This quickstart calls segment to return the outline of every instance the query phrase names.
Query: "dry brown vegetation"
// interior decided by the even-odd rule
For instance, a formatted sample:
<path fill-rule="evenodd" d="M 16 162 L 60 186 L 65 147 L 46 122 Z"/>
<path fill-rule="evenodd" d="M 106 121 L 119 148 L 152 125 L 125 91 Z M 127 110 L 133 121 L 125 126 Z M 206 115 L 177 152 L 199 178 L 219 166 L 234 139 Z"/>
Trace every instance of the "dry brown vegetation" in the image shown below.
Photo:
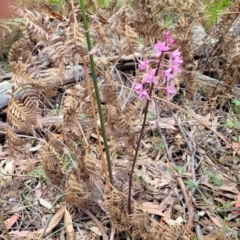
<path fill-rule="evenodd" d="M 239 167 L 240 146 L 238 86 L 239 82 L 240 36 L 240 2 L 236 0 L 222 14 L 217 24 L 207 27 L 202 1 L 134 1 L 128 6 L 119 6 L 118 1 L 112 1 L 109 7 L 102 9 L 93 1 L 88 1 L 87 6 L 89 29 L 93 45 L 91 52 L 87 50 L 81 12 L 78 4 L 66 0 L 59 13 L 51 11 L 51 5 L 37 4 L 28 8 L 16 8 L 17 16 L 25 20 L 18 28 L 18 37 L 8 52 L 8 65 L 11 71 L 11 89 L 7 89 L 9 100 L 2 109 L 0 126 L 2 141 L 0 156 L 0 209 L 12 239 L 161 239 L 165 240 L 180 239 L 192 240 L 197 239 L 240 239 L 240 216 Z M 182 72 L 174 82 L 179 92 L 170 103 L 162 92 L 155 92 L 151 103 L 134 174 L 131 213 L 129 215 L 127 203 L 129 174 L 140 131 L 145 102 L 137 99 L 132 88 L 135 78 L 141 75 L 137 68 L 137 58 L 152 58 L 151 45 L 161 38 L 163 32 L 169 28 L 175 41 L 174 47 L 181 50 L 184 63 Z M 88 57 L 91 53 L 94 57 L 95 65 L 100 89 L 103 113 L 113 172 L 113 181 L 111 187 L 105 170 L 98 139 L 94 116 L 97 112 L 96 104 L 92 110 L 89 88 L 94 92 L 92 81 L 87 85 L 87 79 L 92 77 Z M 204 86 L 197 76 L 199 72 L 215 79 L 216 84 Z M 0 239 L 8 239 L 5 231 L 0 227 Z M 87 72 L 83 69 L 86 62 Z M 3 73 L 2 82 L 6 78 Z M 6 33 L 1 38 L 6 39 Z"/>

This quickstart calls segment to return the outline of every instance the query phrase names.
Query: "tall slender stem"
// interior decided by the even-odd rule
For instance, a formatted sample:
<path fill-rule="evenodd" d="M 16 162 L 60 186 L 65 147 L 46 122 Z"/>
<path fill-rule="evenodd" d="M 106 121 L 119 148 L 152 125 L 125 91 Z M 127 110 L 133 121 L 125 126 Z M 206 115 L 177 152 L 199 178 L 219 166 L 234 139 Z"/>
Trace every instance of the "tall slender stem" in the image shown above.
<path fill-rule="evenodd" d="M 100 96 L 99 91 L 95 68 L 94 61 L 92 53 L 89 57 L 90 59 L 90 63 L 91 67 L 92 75 L 94 86 L 96 97 L 98 109 L 99 116 L 102 134 L 104 145 L 106 153 L 106 157 L 108 166 L 108 169 L 110 182 L 113 186 L 113 180 L 111 162 L 110 155 L 108 147 L 107 139 L 106 135 L 104 121 L 101 106 Z M 92 48 L 90 37 L 88 25 L 86 18 L 84 3 L 84 1 L 83 0 L 79 0 L 81 8 L 82 15 L 84 26 L 86 33 L 86 38 L 89 52 Z"/>

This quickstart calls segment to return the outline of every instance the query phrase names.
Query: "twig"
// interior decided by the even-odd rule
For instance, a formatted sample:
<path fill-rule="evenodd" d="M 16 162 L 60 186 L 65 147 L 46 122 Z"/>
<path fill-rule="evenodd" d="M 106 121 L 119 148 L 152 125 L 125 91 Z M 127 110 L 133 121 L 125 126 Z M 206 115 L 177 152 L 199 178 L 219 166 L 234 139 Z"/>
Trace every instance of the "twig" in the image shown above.
<path fill-rule="evenodd" d="M 99 148 L 101 158 L 103 166 L 103 170 L 105 174 L 107 187 L 108 188 L 108 192 L 112 191 L 111 190 L 109 178 L 107 171 L 107 168 L 104 156 L 101 140 L 101 138 L 98 126 L 97 119 L 95 112 L 94 102 L 93 98 L 92 93 L 89 76 L 88 77 L 86 62 L 84 57 L 82 57 L 84 68 L 85 73 L 86 77 L 86 80 L 88 92 L 90 99 L 91 108 L 94 120 L 95 127 L 97 135 Z"/>
<path fill-rule="evenodd" d="M 76 118 L 76 122 L 79 128 L 84 140 L 87 147 L 89 146 L 88 142 L 85 135 L 83 130 L 78 120 Z"/>
<path fill-rule="evenodd" d="M 39 237 L 40 240 L 42 239 L 45 234 L 46 231 L 52 218 L 53 218 L 53 214 L 51 214 L 48 219 L 43 230 L 43 231 Z"/>
<path fill-rule="evenodd" d="M 115 227 L 113 225 L 111 229 L 110 240 L 114 240 L 115 231 Z"/>
<path fill-rule="evenodd" d="M 8 240 L 12 240 L 12 239 L 9 233 L 4 220 L 2 213 L 0 211 L 0 223 L 1 223 L 6 234 Z"/>
<path fill-rule="evenodd" d="M 179 128 L 182 133 L 189 150 L 191 157 L 191 169 L 193 181 L 195 184 L 197 180 L 196 177 L 195 167 L 196 163 L 195 158 L 196 150 L 194 149 L 193 148 L 190 143 L 186 135 L 186 131 L 179 122 L 177 118 L 173 112 L 171 107 L 169 104 L 169 108 L 171 113 Z M 192 191 L 193 193 L 193 190 Z"/>
<path fill-rule="evenodd" d="M 199 240 L 203 240 L 203 235 L 202 230 L 200 226 L 200 224 L 195 221 L 195 231 Z M 198 218 L 197 214 L 196 213 L 195 220 L 199 220 L 196 218 Z"/>
<path fill-rule="evenodd" d="M 187 224 L 185 229 L 191 228 L 193 224 L 194 214 L 194 210 L 193 206 L 192 201 L 188 193 L 181 177 L 178 176 L 176 177 L 179 184 L 182 192 L 183 194 L 184 199 L 188 209 L 188 219 Z M 172 164 L 172 169 L 175 174 L 177 174 L 177 172 L 175 170 L 175 164 L 173 160 L 169 150 L 168 151 L 168 146 L 166 140 L 162 131 L 159 125 L 156 122 L 157 128 L 157 129 L 164 143 L 171 166 Z"/>
<path fill-rule="evenodd" d="M 210 127 L 206 124 L 193 114 L 182 108 L 162 98 L 159 98 L 155 96 L 154 96 L 151 98 L 159 100 L 166 103 L 171 104 L 173 107 L 178 109 L 184 112 L 192 117 L 196 120 L 202 125 L 206 128 L 213 132 L 216 136 L 217 136 L 229 147 L 236 152 L 239 157 L 240 155 L 240 151 L 234 148 L 233 147 L 224 137 L 225 136 L 223 136 L 214 129 Z"/>
<path fill-rule="evenodd" d="M 88 215 L 95 223 L 101 232 L 104 240 L 107 240 L 108 238 L 108 237 L 105 230 L 103 226 L 93 214 L 88 210 L 84 208 L 81 208 L 81 212 L 82 211 Z"/>

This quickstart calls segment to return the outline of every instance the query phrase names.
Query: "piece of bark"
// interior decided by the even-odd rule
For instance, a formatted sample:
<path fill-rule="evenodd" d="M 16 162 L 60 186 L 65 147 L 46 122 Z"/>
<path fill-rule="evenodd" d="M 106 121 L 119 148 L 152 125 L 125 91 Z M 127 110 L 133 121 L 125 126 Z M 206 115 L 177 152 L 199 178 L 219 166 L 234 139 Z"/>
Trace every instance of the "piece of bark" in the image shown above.
<path fill-rule="evenodd" d="M 53 125 L 57 126 L 61 124 L 63 119 L 63 115 L 58 115 L 60 116 L 53 116 L 43 117 L 41 120 L 41 122 L 43 129 L 46 128 L 47 128 Z M 0 122 L 0 137 L 4 137 L 6 135 L 5 126 L 6 128 L 6 123 L 5 123 L 1 121 Z M 27 134 L 23 132 L 16 129 L 13 129 L 15 133 L 20 134 Z"/>
<path fill-rule="evenodd" d="M 216 86 L 218 91 L 219 89 L 220 88 L 225 87 L 232 91 L 233 89 L 238 97 L 239 95 L 240 97 L 240 88 L 238 87 L 231 86 L 227 85 L 222 81 L 217 80 L 219 79 L 212 78 L 202 74 L 203 73 L 197 72 L 196 73 L 196 78 L 197 82 L 198 90 L 201 94 L 207 96 L 212 93 L 215 90 Z"/>

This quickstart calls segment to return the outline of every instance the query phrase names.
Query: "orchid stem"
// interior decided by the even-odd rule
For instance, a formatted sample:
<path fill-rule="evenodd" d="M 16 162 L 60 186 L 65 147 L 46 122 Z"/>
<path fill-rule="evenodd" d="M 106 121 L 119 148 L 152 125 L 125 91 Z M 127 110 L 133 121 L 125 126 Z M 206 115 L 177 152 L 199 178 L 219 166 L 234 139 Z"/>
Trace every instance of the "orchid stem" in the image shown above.
<path fill-rule="evenodd" d="M 133 176 L 137 158 L 143 134 L 145 128 L 148 111 L 148 109 L 150 101 L 148 99 L 147 101 L 144 116 L 144 117 L 140 134 L 137 145 L 137 149 L 136 149 L 135 153 L 131 170 L 129 177 L 129 184 L 128 201 L 128 213 L 130 216 L 131 212 L 131 198 L 132 180 Z M 159 59 L 156 72 L 155 71 L 155 76 L 157 76 L 160 68 L 160 64 L 162 59 L 163 54 L 160 55 Z M 150 99 L 152 94 L 152 93 L 154 85 L 155 84 L 151 83 L 149 93 Z"/>

